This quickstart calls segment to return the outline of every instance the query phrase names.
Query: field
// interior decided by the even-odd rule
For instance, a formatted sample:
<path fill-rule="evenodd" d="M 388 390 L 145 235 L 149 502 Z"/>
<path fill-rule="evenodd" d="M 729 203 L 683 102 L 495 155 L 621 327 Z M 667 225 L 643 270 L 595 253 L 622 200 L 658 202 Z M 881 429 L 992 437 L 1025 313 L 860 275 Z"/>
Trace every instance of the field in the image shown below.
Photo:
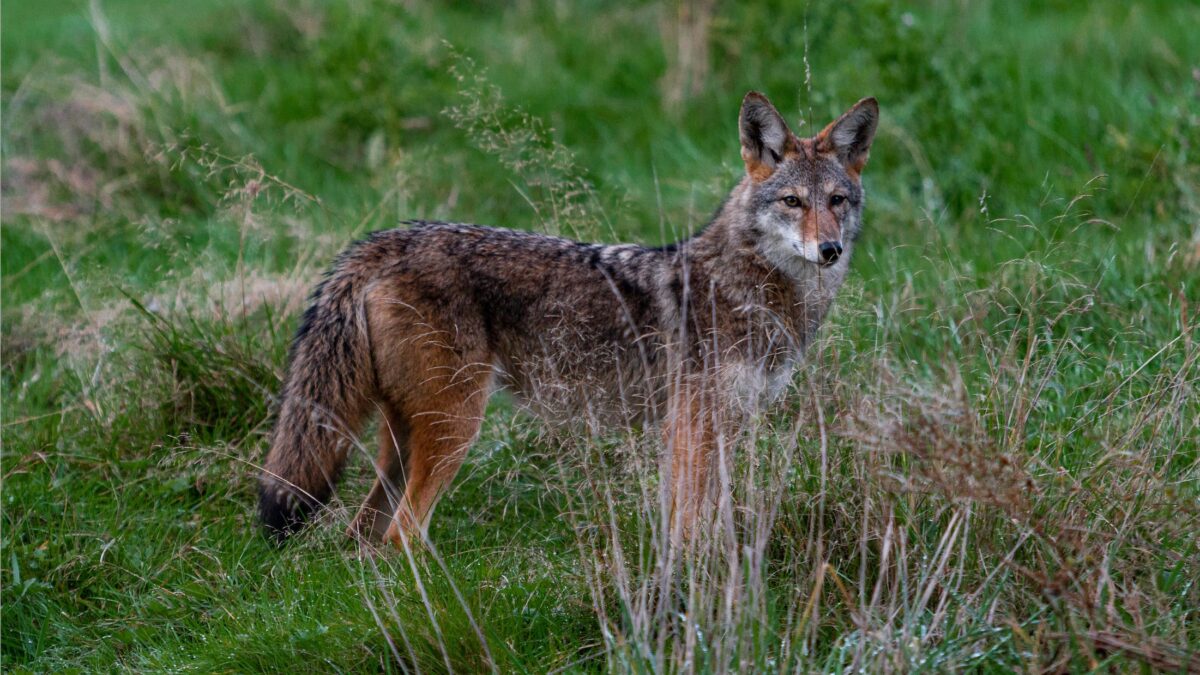
<path fill-rule="evenodd" d="M 718 671 L 1200 672 L 1200 39 L 1200 5 L 1189 2 L 919 2 L 640 3 L 251 0 L 169 4 L 139 0 L 11 0 L 3 4 L 2 475 L 0 554 L 0 667 L 7 671 Z M 748 89 L 766 92 L 799 134 L 813 133 L 860 97 L 877 96 L 883 117 L 866 173 L 867 225 L 846 286 L 785 403 L 763 418 L 730 463 L 728 519 L 691 559 L 667 559 L 658 530 L 656 435 L 631 429 L 603 438 L 557 438 L 497 396 L 469 460 L 437 510 L 427 549 L 362 554 L 342 533 L 369 484 L 369 438 L 330 508 L 283 549 L 266 541 L 254 518 L 256 466 L 265 454 L 273 402 L 306 293 L 338 250 L 354 239 L 413 217 L 494 224 L 602 240 L 660 244 L 698 229 L 739 177 L 737 107 Z"/>

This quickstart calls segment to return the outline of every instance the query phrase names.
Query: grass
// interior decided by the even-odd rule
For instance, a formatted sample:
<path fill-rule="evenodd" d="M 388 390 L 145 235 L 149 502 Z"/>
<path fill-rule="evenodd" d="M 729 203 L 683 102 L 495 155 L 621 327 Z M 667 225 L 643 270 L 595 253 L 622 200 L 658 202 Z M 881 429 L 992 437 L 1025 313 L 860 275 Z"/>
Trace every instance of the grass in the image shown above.
<path fill-rule="evenodd" d="M 1184 2 L 927 2 L 905 10 L 887 2 L 684 5 L 525 2 L 506 9 L 485 4 L 212 2 L 169 8 L 137 0 L 5 3 L 2 28 L 3 162 L 3 416 L 0 653 L 5 670 L 602 671 L 1196 670 L 1200 665 L 1200 485 L 1197 314 L 1200 229 L 1197 7 Z M 787 404 L 766 419 L 732 465 L 730 524 L 687 565 L 666 568 L 657 554 L 654 443 L 635 435 L 599 440 L 553 438 L 498 398 L 472 455 L 433 521 L 434 552 L 361 557 L 340 534 L 370 481 L 365 461 L 355 462 L 333 507 L 286 549 L 271 547 L 253 521 L 254 482 L 289 341 L 308 288 L 339 249 L 354 238 L 408 218 L 439 218 L 658 244 L 699 227 L 740 173 L 735 120 L 742 93 L 765 90 L 800 132 L 811 132 L 861 96 L 877 95 L 885 113 L 867 173 L 867 229 L 847 285 Z"/>

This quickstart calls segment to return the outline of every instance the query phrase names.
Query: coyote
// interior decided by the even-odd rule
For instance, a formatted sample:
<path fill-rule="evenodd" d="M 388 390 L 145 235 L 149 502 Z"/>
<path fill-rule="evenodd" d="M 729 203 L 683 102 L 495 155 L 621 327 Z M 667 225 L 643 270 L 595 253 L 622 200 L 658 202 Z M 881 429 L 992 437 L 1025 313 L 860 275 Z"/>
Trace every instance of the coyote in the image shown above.
<path fill-rule="evenodd" d="M 350 527 L 352 537 L 401 545 L 413 537 L 424 538 L 435 503 L 455 475 L 479 430 L 490 393 L 501 386 L 544 419 L 581 421 L 594 432 L 616 423 L 656 423 L 664 438 L 663 483 L 670 491 L 672 539 L 689 537 L 710 499 L 714 450 L 790 381 L 792 370 L 827 312 L 847 272 L 848 259 L 862 227 L 864 193 L 860 178 L 877 125 L 878 107 L 873 97 L 861 100 L 813 138 L 798 138 L 763 94 L 747 93 L 739 114 L 741 154 L 747 172 L 700 233 L 662 247 L 593 244 L 521 231 L 448 223 L 412 222 L 406 227 L 376 233 L 346 249 L 314 292 L 292 346 L 276 424 L 260 482 L 260 517 L 279 542 L 301 525 L 306 515 L 328 499 L 356 435 L 377 410 L 381 416 L 375 484 Z"/>

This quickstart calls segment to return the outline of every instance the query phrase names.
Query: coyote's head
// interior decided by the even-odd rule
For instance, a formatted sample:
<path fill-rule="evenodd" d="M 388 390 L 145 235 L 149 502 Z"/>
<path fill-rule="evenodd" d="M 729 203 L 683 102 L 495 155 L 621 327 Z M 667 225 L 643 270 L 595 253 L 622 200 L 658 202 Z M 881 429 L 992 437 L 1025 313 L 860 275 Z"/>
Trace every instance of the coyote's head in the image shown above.
<path fill-rule="evenodd" d="M 761 254 L 781 269 L 794 269 L 804 261 L 823 266 L 833 265 L 846 257 L 845 253 L 860 231 L 864 192 L 860 180 L 878 120 L 878 105 L 874 98 L 863 99 L 814 137 L 801 139 L 792 133 L 779 113 L 761 93 L 749 92 L 744 99 L 739 120 L 742 155 L 748 174 L 739 206 L 745 215 L 744 226 L 751 229 Z"/>

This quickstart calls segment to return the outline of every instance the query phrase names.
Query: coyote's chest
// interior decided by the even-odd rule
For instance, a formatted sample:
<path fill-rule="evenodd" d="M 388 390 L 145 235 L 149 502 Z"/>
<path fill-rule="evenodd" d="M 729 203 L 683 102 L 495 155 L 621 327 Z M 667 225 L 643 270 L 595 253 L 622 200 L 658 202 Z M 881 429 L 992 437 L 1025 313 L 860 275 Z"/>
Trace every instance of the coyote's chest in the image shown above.
<path fill-rule="evenodd" d="M 767 405 L 779 399 L 787 390 L 792 381 L 799 358 L 799 354 L 794 357 L 783 358 L 773 363 L 737 363 L 729 365 L 722 374 L 723 383 L 732 395 L 731 397 L 746 414 L 754 415 Z"/>

